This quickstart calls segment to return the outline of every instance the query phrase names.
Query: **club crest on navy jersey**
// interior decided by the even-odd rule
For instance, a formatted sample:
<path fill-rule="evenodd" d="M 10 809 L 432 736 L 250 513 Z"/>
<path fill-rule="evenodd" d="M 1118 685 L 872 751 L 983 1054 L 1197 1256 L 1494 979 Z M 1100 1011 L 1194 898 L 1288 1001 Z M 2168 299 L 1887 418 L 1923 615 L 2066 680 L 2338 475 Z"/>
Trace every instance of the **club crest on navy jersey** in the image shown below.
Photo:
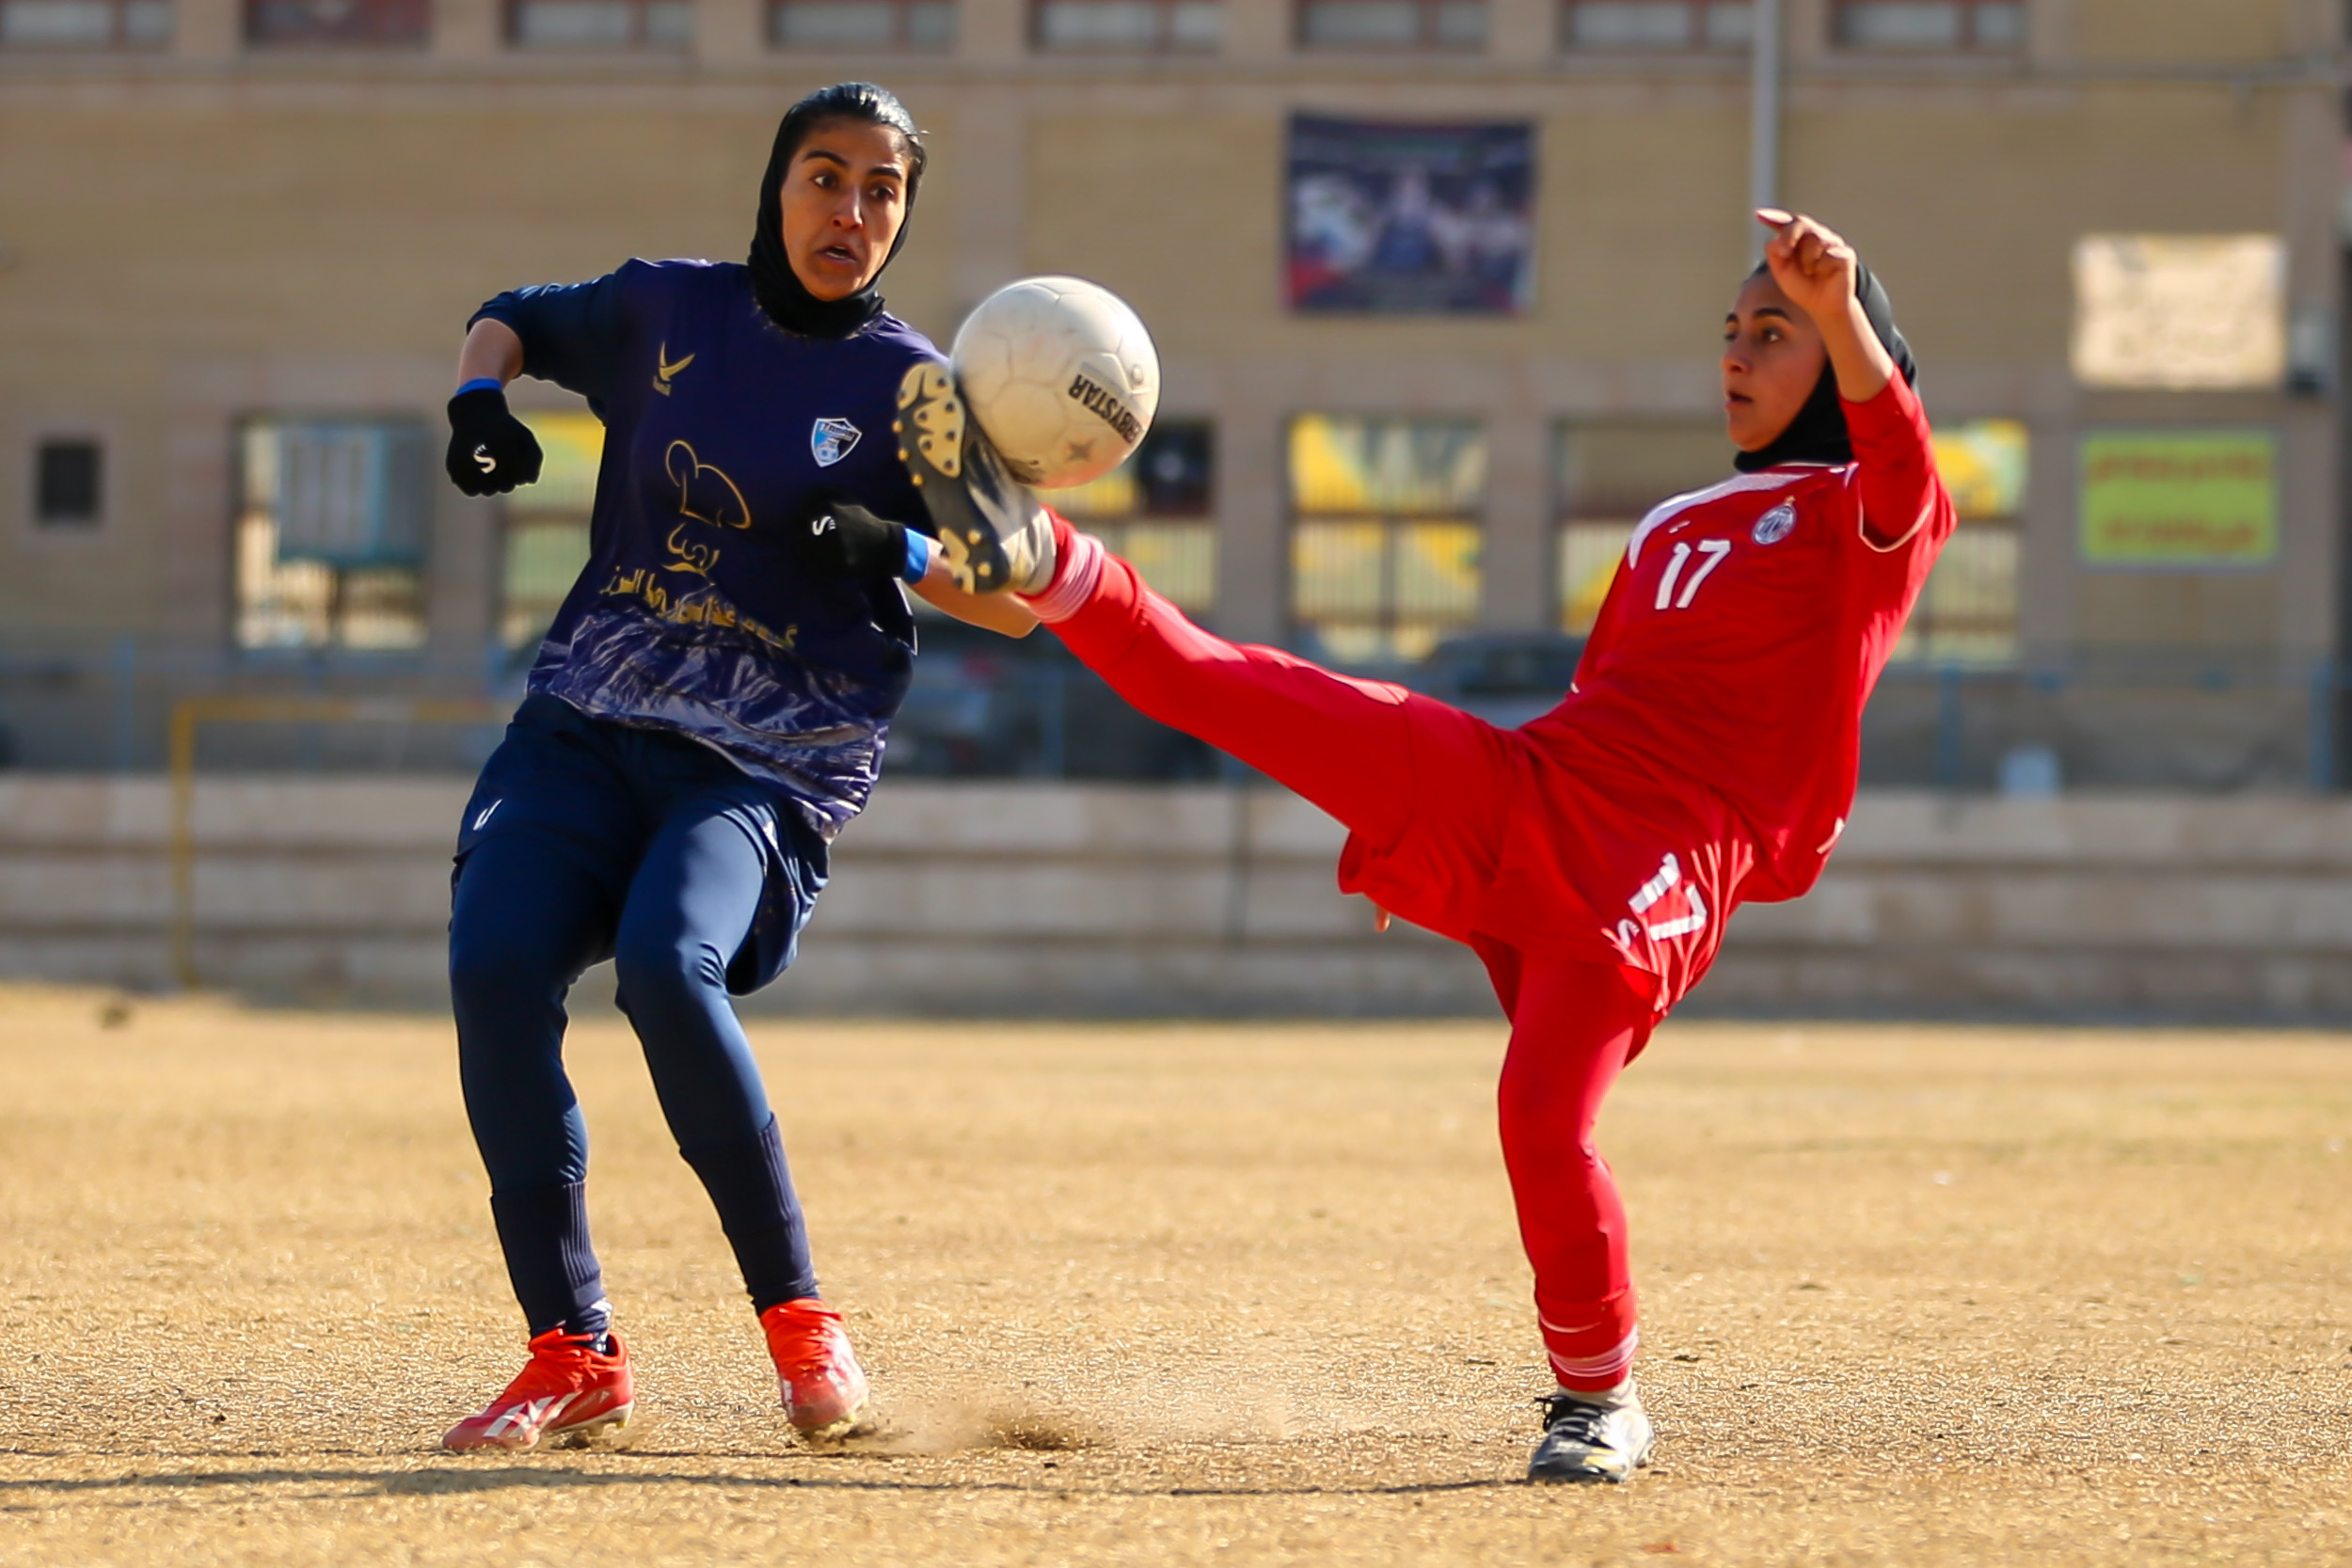
<path fill-rule="evenodd" d="M 1794 530 L 1797 520 L 1797 512 L 1793 502 L 1784 501 L 1763 514 L 1753 526 L 1750 537 L 1759 546 L 1773 545 L 1787 538 Z"/>
<path fill-rule="evenodd" d="M 819 467 L 830 467 L 844 459 L 859 441 L 863 432 L 847 419 L 819 417 L 813 424 L 811 435 L 812 452 Z"/>

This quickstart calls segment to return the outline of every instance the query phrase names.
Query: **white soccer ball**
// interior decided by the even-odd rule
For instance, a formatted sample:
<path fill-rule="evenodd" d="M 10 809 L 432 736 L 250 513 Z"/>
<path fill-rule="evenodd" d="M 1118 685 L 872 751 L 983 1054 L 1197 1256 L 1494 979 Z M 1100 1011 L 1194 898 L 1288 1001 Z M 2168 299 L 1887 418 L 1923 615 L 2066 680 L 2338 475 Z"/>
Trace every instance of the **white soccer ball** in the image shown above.
<path fill-rule="evenodd" d="M 1013 476 L 1035 488 L 1058 489 L 1085 484 L 1115 467 L 1132 452 L 1152 422 L 1160 390 L 1156 349 L 1139 318 L 1122 300 L 1101 286 L 1071 277 L 1039 277 L 1009 283 L 978 304 L 955 336 L 951 356 L 967 405 Z"/>

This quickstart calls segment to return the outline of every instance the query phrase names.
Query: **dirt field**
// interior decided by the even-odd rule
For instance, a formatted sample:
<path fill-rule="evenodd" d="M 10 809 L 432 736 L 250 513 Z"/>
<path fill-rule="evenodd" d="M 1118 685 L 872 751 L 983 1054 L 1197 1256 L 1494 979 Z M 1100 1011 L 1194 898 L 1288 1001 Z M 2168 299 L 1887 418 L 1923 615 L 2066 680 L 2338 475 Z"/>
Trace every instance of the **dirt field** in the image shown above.
<path fill-rule="evenodd" d="M 1633 1209 L 1659 1461 L 1627 1489 L 1532 1490 L 1519 1481 L 1543 1377 L 1490 1122 L 1500 1026 L 969 1027 L 766 1024 L 758 1030 L 833 1299 L 848 1309 L 891 1430 L 844 1454 L 810 1455 L 790 1439 L 716 1223 L 664 1136 L 630 1038 L 605 1014 L 575 1031 L 606 1272 L 640 1359 L 640 1420 L 625 1449 L 462 1461 L 435 1451 L 436 1435 L 514 1371 L 520 1349 L 440 1021 L 273 1013 L 20 990 L 0 999 L 0 1563 L 1405 1562 L 2352 1562 L 2352 1040 L 2327 1037 L 1673 1025 L 1621 1086 L 1603 1132 Z"/>

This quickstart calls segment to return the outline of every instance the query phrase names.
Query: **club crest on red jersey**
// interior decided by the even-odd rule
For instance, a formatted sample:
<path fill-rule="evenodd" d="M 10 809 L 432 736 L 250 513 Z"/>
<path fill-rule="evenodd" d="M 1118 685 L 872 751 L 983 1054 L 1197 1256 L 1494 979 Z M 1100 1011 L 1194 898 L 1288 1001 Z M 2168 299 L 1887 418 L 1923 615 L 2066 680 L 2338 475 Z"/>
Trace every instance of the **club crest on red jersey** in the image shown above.
<path fill-rule="evenodd" d="M 1797 513 L 1793 502 L 1784 501 L 1763 514 L 1753 526 L 1750 536 L 1757 546 L 1770 546 L 1782 541 L 1793 531 L 1797 521 Z"/>

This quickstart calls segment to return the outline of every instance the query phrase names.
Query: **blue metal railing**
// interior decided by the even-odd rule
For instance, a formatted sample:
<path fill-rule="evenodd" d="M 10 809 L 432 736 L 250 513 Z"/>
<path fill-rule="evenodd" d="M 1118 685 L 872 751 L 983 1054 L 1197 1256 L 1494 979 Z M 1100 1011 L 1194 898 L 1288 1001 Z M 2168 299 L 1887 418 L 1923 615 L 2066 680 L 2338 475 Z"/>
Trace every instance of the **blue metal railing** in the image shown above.
<path fill-rule="evenodd" d="M 2022 669 L 1904 665 L 1888 670 L 1863 721 L 1865 784 L 1978 792 L 2024 787 L 2335 792 L 2352 783 L 2345 752 L 2352 673 L 2333 659 L 2288 666 L 2272 657 L 2152 648 L 2087 653 Z M 521 672 L 505 658 L 442 669 L 417 656 L 195 653 L 125 636 L 76 648 L 0 647 L 0 766 L 80 772 L 160 769 L 169 710 L 182 699 L 230 695 L 485 702 L 498 709 L 519 697 Z M 1206 780 L 1225 776 L 1226 765 L 1212 750 L 1137 716 L 1057 645 L 1036 638 L 1010 653 L 994 641 L 962 643 L 930 641 L 893 735 L 888 767 L 895 772 L 946 777 Z M 498 727 L 453 728 L 393 747 L 379 732 L 346 736 L 321 724 L 207 736 L 205 767 L 348 771 L 461 771 L 477 765 Z M 1549 706 L 1557 692 L 1478 689 L 1437 693 L 1506 725 Z M 1437 684 L 1409 670 L 1381 673 L 1410 684 Z"/>
<path fill-rule="evenodd" d="M 2254 789 L 2333 792 L 2344 780 L 2344 705 L 2352 691 L 2344 667 L 2331 659 L 2296 664 L 2254 657 L 2201 657 L 2187 650 L 2144 649 L 2102 653 L 2015 671 L 1947 665 L 1891 667 L 1864 719 L 1864 782 L 1962 791 L 2000 788 L 2007 766 L 2031 752 L 2044 755 L 2066 787 L 2179 789 L 2201 793 Z"/>

